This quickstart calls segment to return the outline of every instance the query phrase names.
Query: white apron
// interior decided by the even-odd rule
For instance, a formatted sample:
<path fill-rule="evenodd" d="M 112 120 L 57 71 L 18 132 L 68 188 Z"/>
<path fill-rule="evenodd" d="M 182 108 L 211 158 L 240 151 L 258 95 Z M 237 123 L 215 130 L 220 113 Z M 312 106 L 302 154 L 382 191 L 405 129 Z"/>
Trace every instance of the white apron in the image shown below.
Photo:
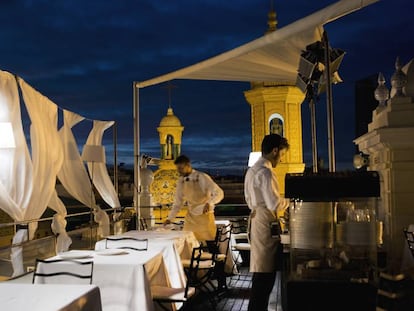
<path fill-rule="evenodd" d="M 251 214 L 249 219 L 250 223 L 250 242 L 251 246 L 250 259 L 250 272 L 268 273 L 276 271 L 277 265 L 277 251 L 280 244 L 280 239 L 272 238 L 271 234 L 270 223 L 276 221 L 276 218 L 270 210 L 264 207 L 257 207 Z"/>
<path fill-rule="evenodd" d="M 188 209 L 184 224 L 183 230 L 188 231 L 192 231 L 196 237 L 198 241 L 214 240 L 216 233 L 216 227 L 215 222 L 214 211 L 210 211 L 207 213 L 202 212 L 203 208 L 210 198 L 207 194 L 203 192 L 197 179 L 183 184 L 183 192 L 188 203 Z"/>

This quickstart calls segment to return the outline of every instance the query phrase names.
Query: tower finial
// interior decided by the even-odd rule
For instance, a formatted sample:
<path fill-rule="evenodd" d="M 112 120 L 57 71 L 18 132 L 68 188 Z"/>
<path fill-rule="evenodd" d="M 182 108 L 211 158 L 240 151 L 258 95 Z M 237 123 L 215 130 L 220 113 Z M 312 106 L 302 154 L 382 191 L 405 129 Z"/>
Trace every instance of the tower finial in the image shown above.
<path fill-rule="evenodd" d="M 385 79 L 382 73 L 380 72 L 378 76 L 378 85 L 374 92 L 374 96 L 375 98 L 379 103 L 378 107 L 381 109 L 386 107 L 386 102 L 389 98 L 389 91 L 387 87 L 385 85 Z"/>
<path fill-rule="evenodd" d="M 406 86 L 407 82 L 407 78 L 406 74 L 402 71 L 402 68 L 399 57 L 396 58 L 395 67 L 395 71 L 391 78 L 391 82 L 392 88 L 395 91 L 393 97 L 403 97 L 405 96 L 405 92 L 404 87 Z"/>
<path fill-rule="evenodd" d="M 270 33 L 276 30 L 277 28 L 277 24 L 276 13 L 274 7 L 274 0 L 270 0 L 270 9 L 268 15 L 268 20 L 267 25 L 268 23 L 268 28 L 266 32 L 266 34 Z"/>
<path fill-rule="evenodd" d="M 168 90 L 168 108 L 171 108 L 171 99 L 172 89 L 177 88 L 177 86 L 172 84 L 171 81 L 168 81 L 167 86 L 161 87 Z"/>

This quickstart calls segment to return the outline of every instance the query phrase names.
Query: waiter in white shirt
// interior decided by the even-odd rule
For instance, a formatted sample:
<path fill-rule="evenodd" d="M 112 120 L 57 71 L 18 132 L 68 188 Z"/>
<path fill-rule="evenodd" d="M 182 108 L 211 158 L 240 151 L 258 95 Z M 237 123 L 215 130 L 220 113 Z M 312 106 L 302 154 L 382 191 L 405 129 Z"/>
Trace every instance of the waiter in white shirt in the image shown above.
<path fill-rule="evenodd" d="M 182 207 L 186 205 L 188 209 L 185 219 L 183 231 L 193 231 L 198 241 L 215 240 L 216 230 L 214 212 L 215 204 L 219 203 L 224 197 L 223 190 L 206 174 L 193 169 L 189 158 L 184 155 L 180 155 L 174 162 L 180 176 L 177 182 L 176 191 L 173 206 L 164 224 L 170 224 Z"/>
<path fill-rule="evenodd" d="M 289 147 L 287 140 L 277 134 L 265 135 L 261 145 L 262 157 L 246 172 L 244 187 L 245 200 L 251 211 L 250 218 L 250 242 L 251 246 L 250 261 L 250 272 L 253 272 L 252 286 L 251 291 L 248 310 L 253 311 L 262 311 L 268 309 L 269 296 L 272 290 L 276 276 L 276 264 L 277 250 L 280 245 L 280 240 L 276 237 L 272 236 L 271 225 L 277 223 L 277 212 L 284 209 L 288 206 L 287 201 L 280 196 L 278 182 L 275 174 L 272 168 L 275 168 Z"/>

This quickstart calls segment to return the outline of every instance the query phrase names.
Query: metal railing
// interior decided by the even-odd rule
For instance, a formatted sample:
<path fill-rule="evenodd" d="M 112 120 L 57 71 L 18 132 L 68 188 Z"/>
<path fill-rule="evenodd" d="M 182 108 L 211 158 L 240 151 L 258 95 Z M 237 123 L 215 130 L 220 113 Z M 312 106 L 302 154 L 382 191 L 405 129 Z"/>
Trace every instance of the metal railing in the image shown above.
<path fill-rule="evenodd" d="M 12 248 L 20 246 L 23 250 L 24 269 L 28 271 L 32 269 L 36 258 L 46 258 L 55 255 L 56 236 L 52 233 L 50 228 L 50 235 L 48 235 L 19 243 L 11 243 L 4 246 L 0 246 L 0 281 L 2 278 L 9 278 L 13 272 L 10 259 L 10 253 Z M 93 223 L 92 227 L 89 221 L 90 211 L 70 213 L 65 217 L 69 227 L 72 220 L 76 217 L 85 217 L 84 222 L 77 228 L 67 231 L 72 240 L 71 249 L 90 249 L 98 239 L 97 232 L 98 223 Z M 107 208 L 102 210 L 109 214 L 111 234 L 118 234 L 130 230 L 137 229 L 137 219 L 134 207 L 124 207 L 120 208 Z M 138 222 L 139 229 L 143 230 L 147 230 L 147 223 L 150 222 L 156 225 L 162 224 L 165 216 L 172 206 L 169 205 L 156 205 L 152 206 L 141 206 L 141 208 L 152 208 L 158 211 L 157 217 L 143 219 Z M 50 222 L 53 220 L 53 216 L 36 219 L 32 219 L 23 221 L 16 221 L 4 223 L 0 223 L 0 228 L 6 228 L 13 227 L 13 236 L 18 229 L 27 228 L 29 233 L 29 224 L 35 222 L 39 223 Z M 231 211 L 235 210 L 239 207 L 245 207 L 245 204 L 224 204 L 215 206 L 217 210 L 227 209 Z M 242 215 L 225 216 L 217 216 L 217 218 L 232 218 L 245 217 Z M 114 221 L 113 213 L 118 213 Z M 180 224 L 182 225 L 182 216 L 176 218 L 181 219 Z M 71 206 L 67 208 L 72 208 L 76 206 Z"/>

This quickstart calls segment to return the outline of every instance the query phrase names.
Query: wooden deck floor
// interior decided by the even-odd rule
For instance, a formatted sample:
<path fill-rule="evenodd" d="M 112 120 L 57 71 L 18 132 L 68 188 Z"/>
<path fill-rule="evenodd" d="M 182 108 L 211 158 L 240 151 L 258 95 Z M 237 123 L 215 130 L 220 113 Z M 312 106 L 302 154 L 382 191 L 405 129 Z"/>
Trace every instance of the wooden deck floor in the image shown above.
<path fill-rule="evenodd" d="M 251 284 L 252 274 L 247 272 L 247 267 L 243 267 L 240 278 L 238 275 L 232 277 L 228 277 L 228 291 L 222 295 L 216 306 L 215 310 L 220 311 L 246 311 L 248 307 Z M 200 311 L 214 310 L 205 294 L 198 294 L 185 309 L 187 311 L 191 310 Z M 279 272 L 270 298 L 268 310 L 271 311 L 282 311 L 280 295 L 280 276 Z"/>

